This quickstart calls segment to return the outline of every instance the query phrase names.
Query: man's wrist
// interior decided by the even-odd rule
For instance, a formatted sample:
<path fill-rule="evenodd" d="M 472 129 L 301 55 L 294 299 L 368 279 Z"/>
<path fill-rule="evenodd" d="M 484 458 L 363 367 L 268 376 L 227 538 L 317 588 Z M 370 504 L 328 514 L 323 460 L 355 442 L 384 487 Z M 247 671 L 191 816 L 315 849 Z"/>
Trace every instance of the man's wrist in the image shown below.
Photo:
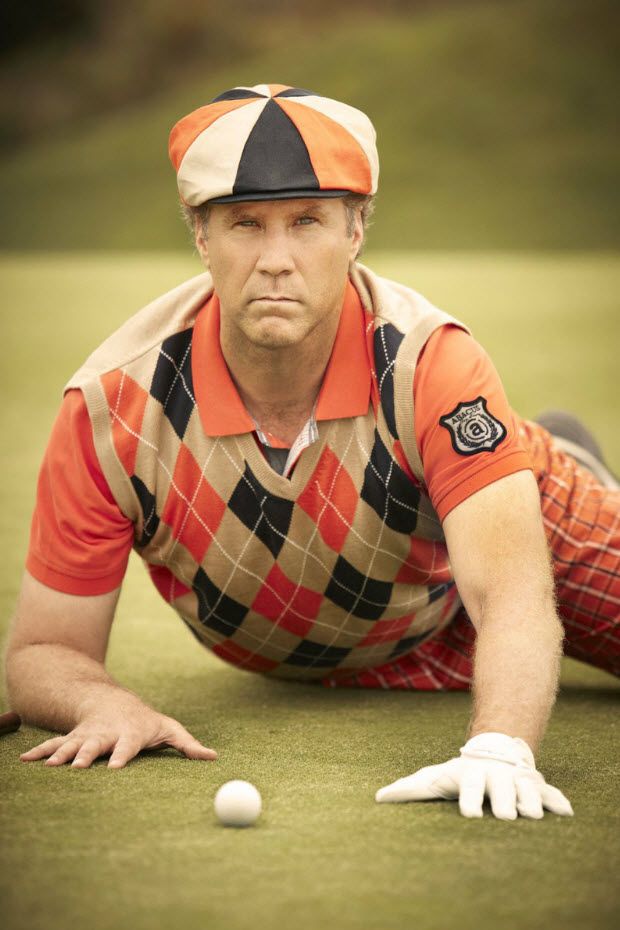
<path fill-rule="evenodd" d="M 94 681 L 90 683 L 85 683 L 85 692 L 80 699 L 76 709 L 78 721 L 88 716 L 103 710 L 112 703 L 117 710 L 125 707 L 129 709 L 138 705 L 145 706 L 138 695 L 120 685 L 111 679 L 104 681 Z"/>
<path fill-rule="evenodd" d="M 514 720 L 505 720 L 497 719 L 492 722 L 483 720 L 479 718 L 470 723 L 467 733 L 468 740 L 483 733 L 501 733 L 513 739 L 517 739 L 524 743 L 532 753 L 537 754 L 542 734 L 536 734 L 530 729 L 514 723 Z"/>
<path fill-rule="evenodd" d="M 461 754 L 469 757 L 493 759 L 497 761 L 503 761 L 513 764 L 522 764 L 535 768 L 536 766 L 534 754 L 527 742 L 518 737 L 513 737 L 505 733 L 494 731 L 487 731 L 471 736 L 466 743 L 460 750 Z"/>

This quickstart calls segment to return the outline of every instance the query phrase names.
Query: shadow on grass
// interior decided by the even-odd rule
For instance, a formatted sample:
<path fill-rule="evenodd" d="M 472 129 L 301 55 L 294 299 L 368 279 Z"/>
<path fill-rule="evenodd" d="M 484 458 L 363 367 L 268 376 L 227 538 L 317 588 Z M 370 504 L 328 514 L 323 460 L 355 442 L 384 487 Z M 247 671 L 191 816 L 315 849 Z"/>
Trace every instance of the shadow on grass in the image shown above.
<path fill-rule="evenodd" d="M 282 705 L 291 710 L 314 708 L 318 711 L 333 708 L 356 708 L 400 706 L 413 702 L 417 705 L 439 706 L 446 702 L 454 702 L 460 698 L 469 700 L 469 692 L 458 691 L 450 692 L 440 692 L 372 689 L 362 688 L 327 688 L 320 684 L 274 679 L 250 673 L 240 673 L 233 670 L 220 684 L 215 697 L 216 702 L 237 708 L 268 703 L 273 706 Z M 184 691 L 186 695 L 194 692 L 204 694 L 204 680 L 200 675 L 184 678 Z"/>

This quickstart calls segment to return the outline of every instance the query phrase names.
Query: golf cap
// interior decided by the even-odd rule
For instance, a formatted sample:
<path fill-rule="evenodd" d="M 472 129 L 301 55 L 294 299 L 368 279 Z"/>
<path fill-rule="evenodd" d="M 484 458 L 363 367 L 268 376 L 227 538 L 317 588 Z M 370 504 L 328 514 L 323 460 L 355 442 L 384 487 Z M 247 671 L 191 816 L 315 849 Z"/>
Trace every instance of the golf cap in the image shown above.
<path fill-rule="evenodd" d="M 212 101 L 181 119 L 171 130 L 169 145 L 170 158 L 176 171 L 179 193 L 185 205 L 196 206 L 208 201 L 214 203 L 314 197 L 338 197 L 348 193 L 375 194 L 379 170 L 375 128 L 364 113 L 344 103 L 301 89 L 279 84 L 260 84 L 252 87 L 236 87 L 221 94 Z"/>

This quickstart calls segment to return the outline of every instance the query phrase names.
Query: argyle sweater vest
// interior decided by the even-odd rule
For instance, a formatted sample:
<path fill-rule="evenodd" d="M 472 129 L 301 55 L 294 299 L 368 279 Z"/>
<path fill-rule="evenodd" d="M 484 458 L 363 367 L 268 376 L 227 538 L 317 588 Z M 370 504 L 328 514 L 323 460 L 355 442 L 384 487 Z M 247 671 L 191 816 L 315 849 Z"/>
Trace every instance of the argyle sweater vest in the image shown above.
<path fill-rule="evenodd" d="M 427 493 L 414 432 L 413 380 L 419 352 L 434 329 L 449 322 L 465 327 L 410 289 L 380 277 L 357 262 L 349 271 L 374 334 L 373 402 L 365 416 L 319 422 L 319 439 L 302 453 L 289 480 L 271 470 L 252 434 L 208 438 L 204 433 L 194 395 L 191 363 L 194 320 L 213 290 L 209 273 L 201 274 L 148 305 L 98 348 L 66 386 L 83 391 L 92 424 L 96 454 L 119 508 L 135 525 L 134 547 L 145 562 L 155 585 L 202 644 L 237 667 L 288 678 L 307 679 L 344 676 L 397 659 L 446 626 L 459 606 L 441 526 Z"/>

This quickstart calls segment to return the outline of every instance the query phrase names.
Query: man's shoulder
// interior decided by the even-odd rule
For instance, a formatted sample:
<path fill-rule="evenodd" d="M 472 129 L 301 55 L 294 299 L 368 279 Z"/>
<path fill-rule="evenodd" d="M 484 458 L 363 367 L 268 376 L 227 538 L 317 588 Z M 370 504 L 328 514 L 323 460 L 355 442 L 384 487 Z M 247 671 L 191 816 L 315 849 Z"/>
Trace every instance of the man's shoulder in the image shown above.
<path fill-rule="evenodd" d="M 186 281 L 150 302 L 129 319 L 96 348 L 66 384 L 65 391 L 71 388 L 81 388 L 105 374 L 128 365 L 159 347 L 164 340 L 192 326 L 199 311 L 214 290 L 210 273 L 205 272 Z"/>
<path fill-rule="evenodd" d="M 464 324 L 437 306 L 417 291 L 401 283 L 379 275 L 358 261 L 351 268 L 351 280 L 359 294 L 364 308 L 374 316 L 376 329 L 389 324 L 404 335 L 413 331 L 450 323 L 455 324 L 464 329 L 468 329 Z"/>

